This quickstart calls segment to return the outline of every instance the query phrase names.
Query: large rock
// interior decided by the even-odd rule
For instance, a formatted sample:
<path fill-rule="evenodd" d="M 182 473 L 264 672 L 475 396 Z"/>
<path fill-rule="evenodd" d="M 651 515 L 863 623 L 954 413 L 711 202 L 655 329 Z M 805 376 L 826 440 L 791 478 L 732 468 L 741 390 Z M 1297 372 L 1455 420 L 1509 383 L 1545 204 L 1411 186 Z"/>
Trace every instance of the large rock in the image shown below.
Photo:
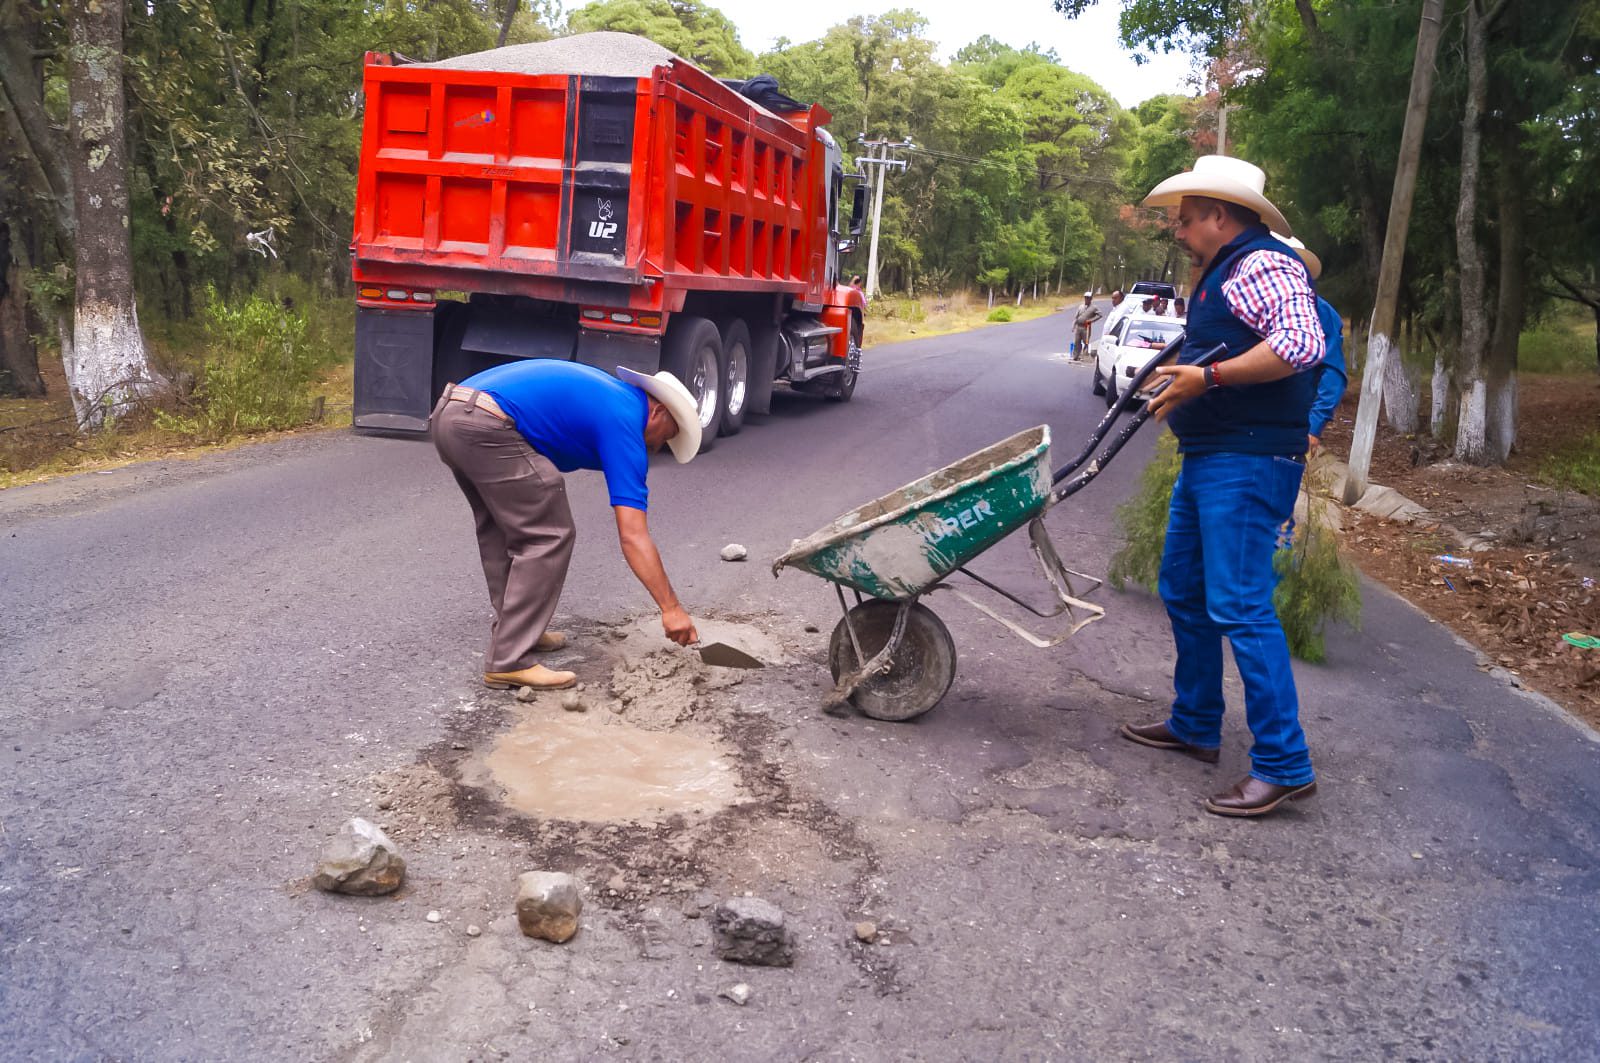
<path fill-rule="evenodd" d="M 759 898 L 735 897 L 718 904 L 712 915 L 711 924 L 714 951 L 722 959 L 745 964 L 767 966 L 791 966 L 794 958 L 795 937 L 785 926 L 785 916 L 777 906 Z"/>
<path fill-rule="evenodd" d="M 525 935 L 558 943 L 565 943 L 576 933 L 582 908 L 582 901 L 577 881 L 569 874 L 557 872 L 526 872 L 519 877 L 516 901 L 516 912 L 520 928 Z"/>
<path fill-rule="evenodd" d="M 404 879 L 406 867 L 405 860 L 382 830 L 367 820 L 357 817 L 349 820 L 337 835 L 326 844 L 320 856 L 313 879 L 314 886 L 323 891 L 366 896 L 388 894 L 399 888 Z"/>

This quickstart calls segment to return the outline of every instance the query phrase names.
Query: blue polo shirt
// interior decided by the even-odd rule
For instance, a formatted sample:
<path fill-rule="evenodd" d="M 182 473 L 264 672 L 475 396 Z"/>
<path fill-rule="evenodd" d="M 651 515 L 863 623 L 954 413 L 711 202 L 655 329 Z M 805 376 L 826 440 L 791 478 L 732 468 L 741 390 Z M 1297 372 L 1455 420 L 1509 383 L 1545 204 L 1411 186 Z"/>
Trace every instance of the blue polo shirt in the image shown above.
<path fill-rule="evenodd" d="M 604 472 L 611 505 L 647 510 L 646 478 L 649 456 L 643 439 L 649 399 L 643 391 L 588 365 L 544 359 L 528 359 L 490 368 L 461 382 L 461 386 L 477 389 L 491 396 L 531 446 L 564 473 L 584 468 Z"/>

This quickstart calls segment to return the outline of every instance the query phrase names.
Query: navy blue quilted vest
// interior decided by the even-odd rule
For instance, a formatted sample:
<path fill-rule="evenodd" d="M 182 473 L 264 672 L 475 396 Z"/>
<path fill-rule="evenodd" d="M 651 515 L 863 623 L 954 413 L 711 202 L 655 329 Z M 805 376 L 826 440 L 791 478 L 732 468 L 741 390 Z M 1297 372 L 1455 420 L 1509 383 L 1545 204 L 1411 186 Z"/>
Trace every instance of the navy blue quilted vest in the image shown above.
<path fill-rule="evenodd" d="M 1213 388 L 1173 410 L 1168 421 L 1183 453 L 1222 452 L 1298 456 L 1306 452 L 1309 412 L 1315 398 L 1317 373 L 1299 372 L 1280 380 L 1259 384 Z M 1263 339 L 1230 311 L 1221 286 L 1244 257 L 1257 250 L 1274 250 L 1299 261 L 1293 249 L 1271 236 L 1264 225 L 1250 229 L 1219 250 L 1202 275 L 1189 303 L 1185 341 L 1178 360 L 1188 362 L 1220 343 L 1228 347 L 1224 359 L 1234 358 L 1260 343 Z"/>

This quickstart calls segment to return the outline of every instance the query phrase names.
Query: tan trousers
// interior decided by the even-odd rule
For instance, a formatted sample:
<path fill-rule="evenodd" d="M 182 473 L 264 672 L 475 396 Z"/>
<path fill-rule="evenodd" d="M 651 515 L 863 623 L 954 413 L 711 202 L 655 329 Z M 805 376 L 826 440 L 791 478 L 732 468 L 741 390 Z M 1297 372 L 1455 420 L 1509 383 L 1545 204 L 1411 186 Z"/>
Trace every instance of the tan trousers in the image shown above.
<path fill-rule="evenodd" d="M 442 461 L 451 469 L 473 512 L 482 565 L 495 618 L 484 662 L 484 672 L 508 672 L 530 667 L 534 662 L 534 647 L 555 612 L 569 566 L 575 535 L 563 477 L 550 461 L 534 450 L 511 422 L 472 403 L 451 399 L 447 388 L 430 417 L 431 436 Z"/>

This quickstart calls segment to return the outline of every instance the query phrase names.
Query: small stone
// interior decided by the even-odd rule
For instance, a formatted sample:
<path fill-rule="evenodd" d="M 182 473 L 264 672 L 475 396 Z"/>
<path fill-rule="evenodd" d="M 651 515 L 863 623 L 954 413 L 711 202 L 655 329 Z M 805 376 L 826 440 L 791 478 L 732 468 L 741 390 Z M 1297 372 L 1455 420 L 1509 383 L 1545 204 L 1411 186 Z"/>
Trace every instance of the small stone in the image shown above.
<path fill-rule="evenodd" d="M 539 938 L 560 944 L 568 941 L 577 932 L 582 903 L 578 882 L 567 873 L 534 871 L 519 876 L 515 906 L 520 929 L 527 936 Z"/>
<path fill-rule="evenodd" d="M 377 808 L 380 810 L 389 810 L 393 808 L 394 804 L 394 800 L 392 796 L 386 795 L 377 800 Z"/>
<path fill-rule="evenodd" d="M 518 688 L 515 694 L 516 700 L 524 703 L 534 701 L 539 692 L 534 688 L 525 686 Z"/>
<path fill-rule="evenodd" d="M 432 910 L 427 913 L 425 917 L 427 922 L 436 924 L 442 921 L 442 916 L 440 912 L 436 910 Z"/>
<path fill-rule="evenodd" d="M 803 630 L 807 633 L 817 633 L 821 630 L 817 625 L 810 623 L 805 623 Z"/>
<path fill-rule="evenodd" d="M 711 921 L 714 951 L 721 958 L 733 962 L 764 966 L 791 966 L 794 958 L 795 937 L 785 926 L 784 914 L 777 906 L 760 898 L 736 897 L 724 901 L 713 911 Z"/>
<path fill-rule="evenodd" d="M 719 995 L 740 1006 L 746 1006 L 752 993 L 750 988 L 746 983 L 738 983 L 722 990 Z"/>
<path fill-rule="evenodd" d="M 563 693 L 560 702 L 561 708 L 568 712 L 586 712 L 588 706 L 576 690 L 570 690 Z"/>
<path fill-rule="evenodd" d="M 312 883 L 322 891 L 365 896 L 388 894 L 398 889 L 404 880 L 406 865 L 398 850 L 380 828 L 365 819 L 355 817 L 346 822 L 341 831 L 325 845 L 319 857 Z"/>
<path fill-rule="evenodd" d="M 698 920 L 701 916 L 701 912 L 699 907 L 694 902 L 690 901 L 683 905 L 681 910 L 684 917 L 693 920 Z"/>
<path fill-rule="evenodd" d="M 469 924 L 466 928 L 465 932 L 467 936 L 475 938 L 480 936 L 482 932 L 481 928 L 474 924 Z"/>
<path fill-rule="evenodd" d="M 857 939 L 862 942 L 869 943 L 877 936 L 877 928 L 876 924 L 870 921 L 863 921 L 855 923 L 854 932 Z"/>
<path fill-rule="evenodd" d="M 1413 852 L 1410 854 L 1412 859 L 1417 860 L 1422 860 L 1424 857 L 1423 853 L 1419 852 Z"/>
<path fill-rule="evenodd" d="M 748 552 L 742 544 L 730 543 L 721 550 L 720 554 L 722 561 L 733 562 L 744 561 L 748 556 Z"/>

